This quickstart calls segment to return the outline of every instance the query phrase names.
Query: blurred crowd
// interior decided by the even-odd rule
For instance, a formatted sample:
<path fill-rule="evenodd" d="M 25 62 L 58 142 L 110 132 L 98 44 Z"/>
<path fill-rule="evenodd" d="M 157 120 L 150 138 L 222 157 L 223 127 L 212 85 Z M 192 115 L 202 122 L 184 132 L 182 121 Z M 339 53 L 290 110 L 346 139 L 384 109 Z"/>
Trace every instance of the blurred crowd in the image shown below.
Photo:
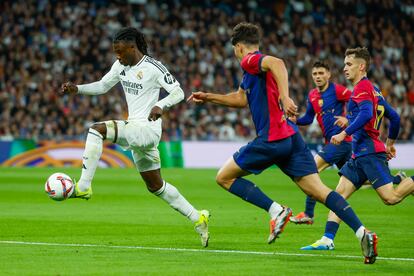
<path fill-rule="evenodd" d="M 238 22 L 245 21 L 257 23 L 262 27 L 264 35 L 261 47 L 264 53 L 283 58 L 289 71 L 290 93 L 302 112 L 305 112 L 306 96 L 313 85 L 310 73 L 312 63 L 317 59 L 325 59 L 331 64 L 334 81 L 347 85 L 342 73 L 344 52 L 347 47 L 367 46 L 373 56 L 369 76 L 382 90 L 384 95 L 401 116 L 400 140 L 414 141 L 414 3 L 410 1 L 374 0 L 316 1 L 263 1 L 257 0 L 239 1 L 141 0 L 115 1 L 101 0 L 87 1 L 29 0 L 5 1 L 0 2 L 0 138 L 67 139 L 83 139 L 91 122 L 126 118 L 126 106 L 122 89 L 119 85 L 104 95 L 91 97 L 87 96 L 62 97 L 57 94 L 63 82 L 72 81 L 79 84 L 98 80 L 108 71 L 114 60 L 112 49 L 112 36 L 122 26 L 136 26 L 146 35 L 151 55 L 165 64 L 181 84 L 187 98 L 192 91 L 211 91 L 226 93 L 236 90 L 241 79 L 242 72 L 229 41 L 231 30 Z M 163 124 L 163 140 L 221 140 L 230 141 L 251 139 L 255 134 L 248 108 L 238 110 L 211 105 L 195 106 L 182 102 L 165 113 Z M 321 133 L 316 124 L 301 129 L 309 142 L 321 142 Z M 386 123 L 382 134 L 386 136 Z"/>

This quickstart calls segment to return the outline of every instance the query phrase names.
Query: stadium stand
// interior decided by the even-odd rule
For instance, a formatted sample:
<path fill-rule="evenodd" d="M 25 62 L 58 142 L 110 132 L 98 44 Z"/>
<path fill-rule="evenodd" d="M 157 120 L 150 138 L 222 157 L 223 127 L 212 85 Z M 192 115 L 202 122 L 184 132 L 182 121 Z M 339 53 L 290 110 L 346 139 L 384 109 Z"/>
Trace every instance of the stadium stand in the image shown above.
<path fill-rule="evenodd" d="M 314 60 L 320 58 L 328 60 L 333 68 L 333 80 L 345 84 L 342 72 L 345 48 L 361 45 L 369 47 L 373 58 L 369 77 L 379 85 L 387 99 L 401 116 L 401 140 L 414 141 L 414 4 L 404 4 L 400 1 L 379 0 L 363 1 L 352 0 L 342 1 L 324 1 L 316 5 L 311 1 L 187 1 L 163 1 L 147 0 L 111 1 L 102 0 L 88 1 L 56 1 L 52 0 L 8 1 L 0 2 L 0 139 L 26 138 L 63 140 L 70 139 L 83 139 L 88 126 L 95 121 L 101 121 L 111 118 L 126 118 L 122 89 L 117 86 L 104 96 L 92 97 L 84 96 L 59 98 L 56 94 L 63 82 L 69 80 L 80 84 L 100 79 L 108 71 L 114 60 L 111 40 L 113 33 L 122 26 L 135 26 L 145 33 L 149 42 L 151 55 L 163 62 L 180 82 L 188 97 L 192 91 L 202 90 L 207 91 L 212 90 L 228 92 L 237 88 L 242 73 L 239 64 L 233 55 L 229 37 L 230 30 L 237 23 L 245 20 L 261 24 L 266 37 L 262 46 L 263 52 L 283 58 L 289 71 L 290 81 L 290 92 L 303 113 L 307 93 L 312 87 L 310 68 Z M 195 106 L 182 102 L 165 114 L 163 124 L 164 132 L 163 140 L 228 140 L 233 141 L 249 139 L 255 135 L 248 110 L 235 110 L 211 105 Z M 303 130 L 307 140 L 311 142 L 321 142 L 321 135 L 317 127 L 312 126 Z"/>

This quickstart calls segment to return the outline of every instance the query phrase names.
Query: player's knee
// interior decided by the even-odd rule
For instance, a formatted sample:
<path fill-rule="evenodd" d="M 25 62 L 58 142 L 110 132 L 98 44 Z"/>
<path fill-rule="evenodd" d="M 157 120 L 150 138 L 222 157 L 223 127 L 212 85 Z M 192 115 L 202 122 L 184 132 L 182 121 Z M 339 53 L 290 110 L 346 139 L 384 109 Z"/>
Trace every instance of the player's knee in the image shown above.
<path fill-rule="evenodd" d="M 223 176 L 223 174 L 219 173 L 216 176 L 216 183 L 227 190 L 229 189 L 231 185 L 234 181 Z"/>
<path fill-rule="evenodd" d="M 94 123 L 90 128 L 95 130 L 97 131 L 102 135 L 105 140 L 106 138 L 106 127 L 105 123 Z"/>
<path fill-rule="evenodd" d="M 398 204 L 401 200 L 399 197 L 393 194 L 392 195 L 388 195 L 384 196 L 381 197 L 385 205 L 394 205 Z"/>
<path fill-rule="evenodd" d="M 163 185 L 162 182 L 156 181 L 145 181 L 147 189 L 149 192 L 154 193 L 160 190 L 161 189 Z"/>

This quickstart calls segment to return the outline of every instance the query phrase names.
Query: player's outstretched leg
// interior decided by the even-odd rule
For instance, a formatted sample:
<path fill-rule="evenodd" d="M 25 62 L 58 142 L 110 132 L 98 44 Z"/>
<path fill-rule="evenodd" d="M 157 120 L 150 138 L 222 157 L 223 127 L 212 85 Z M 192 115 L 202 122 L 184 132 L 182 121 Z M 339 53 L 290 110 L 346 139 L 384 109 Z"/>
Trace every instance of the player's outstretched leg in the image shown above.
<path fill-rule="evenodd" d="M 100 158 L 102 153 L 104 136 L 106 133 L 106 128 L 104 123 L 96 123 L 89 129 L 84 150 L 83 157 L 82 172 L 81 177 L 78 182 L 75 183 L 75 191 L 71 196 L 75 198 L 90 199 L 92 195 L 92 191 L 91 184 L 93 178 Z"/>
<path fill-rule="evenodd" d="M 193 222 L 195 230 L 200 236 L 202 247 L 208 247 L 209 235 L 208 226 L 210 214 L 208 210 L 203 210 L 199 211 L 192 206 L 184 197 L 178 190 L 176 187 L 165 181 L 161 177 L 160 168 L 155 170 L 140 172 L 140 173 L 146 183 L 148 190 L 169 204 L 172 208 L 176 210 Z"/>
<path fill-rule="evenodd" d="M 241 177 L 251 173 L 242 170 L 235 162 L 232 156 L 219 171 L 216 178 L 217 183 L 225 189 L 244 200 L 268 212 L 270 216 L 270 233 L 268 239 L 269 244 L 273 242 L 283 231 L 292 213 L 290 208 L 282 206 L 271 199 L 257 186 L 248 180 Z"/>
<path fill-rule="evenodd" d="M 322 183 L 318 174 L 312 174 L 303 177 L 297 180 L 297 184 L 309 195 L 323 203 L 351 228 L 355 233 L 360 242 L 364 257 L 372 260 L 377 254 L 377 249 L 376 242 L 367 242 L 364 238 L 368 232 L 371 238 L 377 240 L 376 234 L 367 230 L 356 215 L 347 201 L 340 195 L 336 192 L 331 190 Z M 364 262 L 367 263 L 372 263 L 376 261 L 374 260 L 371 262 Z"/>

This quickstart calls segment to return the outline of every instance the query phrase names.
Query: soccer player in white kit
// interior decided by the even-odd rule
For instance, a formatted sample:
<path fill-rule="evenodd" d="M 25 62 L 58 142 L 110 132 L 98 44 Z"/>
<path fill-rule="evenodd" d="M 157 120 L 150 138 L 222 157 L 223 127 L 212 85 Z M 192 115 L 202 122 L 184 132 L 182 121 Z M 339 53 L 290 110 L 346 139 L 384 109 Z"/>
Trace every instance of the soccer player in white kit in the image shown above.
<path fill-rule="evenodd" d="M 105 93 L 120 81 L 124 90 L 128 108 L 128 120 L 114 120 L 95 123 L 89 128 L 83 158 L 82 174 L 80 179 L 75 185 L 75 191 L 71 197 L 89 199 L 92 195 L 91 183 L 103 149 L 103 140 L 108 140 L 132 151 L 134 162 L 136 167 L 146 184 L 148 190 L 165 201 L 173 208 L 195 223 L 195 230 L 200 236 L 203 247 L 208 246 L 209 233 L 208 228 L 209 212 L 205 210 L 198 211 L 186 200 L 174 186 L 162 179 L 160 171 L 160 157 L 157 147 L 161 137 L 161 116 L 164 109 L 176 104 L 184 99 L 184 93 L 178 82 L 161 63 L 148 55 L 147 46 L 144 35 L 135 28 L 127 27 L 118 31 L 113 40 L 113 49 L 117 58 L 110 70 L 100 81 L 81 85 L 76 85 L 69 82 L 62 85 L 62 94 L 71 94 L 97 95 Z M 160 88 L 163 88 L 170 94 L 158 102 Z"/>

